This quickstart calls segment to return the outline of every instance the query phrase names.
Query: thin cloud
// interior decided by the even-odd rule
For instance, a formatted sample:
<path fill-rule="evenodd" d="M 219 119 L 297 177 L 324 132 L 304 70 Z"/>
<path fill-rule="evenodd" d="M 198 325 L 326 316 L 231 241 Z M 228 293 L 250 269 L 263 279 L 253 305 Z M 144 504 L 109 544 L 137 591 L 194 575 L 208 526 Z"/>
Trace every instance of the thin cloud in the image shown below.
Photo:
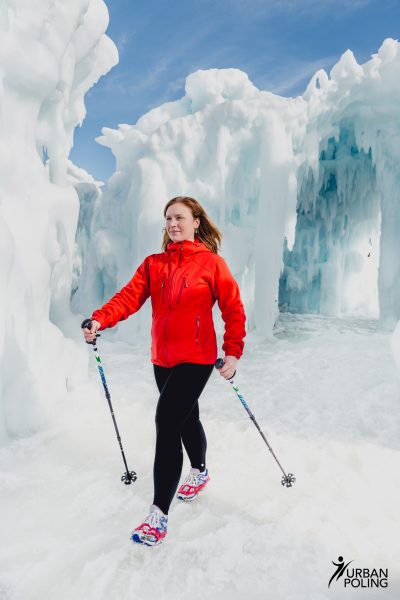
<path fill-rule="evenodd" d="M 235 13 L 237 17 L 247 22 L 254 22 L 261 18 L 264 20 L 275 17 L 281 14 L 289 16 L 295 15 L 300 18 L 306 18 L 317 19 L 325 16 L 328 14 L 333 18 L 340 18 L 346 16 L 350 13 L 355 12 L 367 6 L 378 2 L 378 0 L 333 0 L 249 0 L 246 2 L 243 0 L 198 0 L 197 4 L 204 7 L 208 6 L 209 9 L 220 11 L 222 13 L 231 12 Z"/>
<path fill-rule="evenodd" d="M 300 83 L 305 82 L 305 87 L 317 70 L 322 69 L 328 70 L 340 58 L 336 55 L 333 55 L 306 62 L 290 64 L 285 68 L 280 70 L 279 74 L 275 79 L 274 75 L 269 76 L 262 82 L 263 88 L 276 94 L 284 95 L 289 93 Z"/>
<path fill-rule="evenodd" d="M 163 47 L 163 56 L 149 56 L 149 65 L 147 71 L 125 71 L 108 75 L 105 83 L 102 91 L 132 95 L 143 94 L 156 88 L 168 73 L 171 67 L 179 64 L 192 54 L 192 49 L 201 44 L 220 26 L 216 22 L 212 21 L 197 30 L 193 35 L 179 38 L 176 43 L 170 43 L 168 47 Z M 187 75 L 192 71 L 189 68 Z"/>
<path fill-rule="evenodd" d="M 127 48 L 131 43 L 135 35 L 135 31 L 121 31 L 113 40 L 117 47 L 120 55 L 120 58 Z"/>
<path fill-rule="evenodd" d="M 174 95 L 179 91 L 184 89 L 184 87 L 186 79 L 185 77 L 178 77 L 178 78 L 168 83 L 164 96 L 166 101 L 173 95 Z"/>

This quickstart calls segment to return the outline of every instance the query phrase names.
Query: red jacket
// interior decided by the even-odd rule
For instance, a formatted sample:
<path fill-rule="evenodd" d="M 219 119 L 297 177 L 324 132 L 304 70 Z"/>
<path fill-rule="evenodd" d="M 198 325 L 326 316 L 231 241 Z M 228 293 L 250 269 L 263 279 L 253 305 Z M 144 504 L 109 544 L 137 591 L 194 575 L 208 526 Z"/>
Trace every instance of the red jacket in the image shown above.
<path fill-rule="evenodd" d="M 238 285 L 230 272 L 224 259 L 209 250 L 205 244 L 198 240 L 194 242 L 187 240 L 181 242 L 169 242 L 167 251 L 148 256 L 138 268 L 131 280 L 100 309 L 94 311 L 91 318 L 100 322 L 102 330 L 115 325 L 140 309 L 150 295 L 152 304 L 152 335 L 151 362 L 168 368 L 183 362 L 213 364 L 217 357 L 217 349 L 216 336 L 212 316 L 212 308 L 217 299 L 225 325 L 224 342 L 222 348 L 226 355 L 232 355 L 239 359 L 243 352 L 245 332 L 245 315 Z"/>

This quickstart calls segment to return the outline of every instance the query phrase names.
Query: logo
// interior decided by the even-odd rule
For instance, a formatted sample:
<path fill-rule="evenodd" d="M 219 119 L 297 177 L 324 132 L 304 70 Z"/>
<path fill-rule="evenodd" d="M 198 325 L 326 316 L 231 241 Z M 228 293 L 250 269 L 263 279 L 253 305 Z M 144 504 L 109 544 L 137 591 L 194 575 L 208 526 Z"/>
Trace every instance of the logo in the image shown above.
<path fill-rule="evenodd" d="M 332 581 L 336 576 L 336 581 L 340 579 L 342 576 L 347 566 L 354 561 L 349 561 L 345 566 L 343 556 L 339 556 L 338 559 L 339 563 L 335 563 L 333 560 L 332 562 L 337 568 L 336 570 L 329 581 L 328 588 L 329 588 Z"/>
<path fill-rule="evenodd" d="M 333 580 L 339 581 L 343 577 L 342 581 L 345 588 L 347 587 L 358 588 L 371 588 L 380 587 L 384 588 L 388 587 L 388 569 L 376 568 L 371 569 L 367 568 L 353 568 L 349 569 L 348 566 L 355 561 L 351 560 L 345 564 L 344 558 L 340 555 L 337 562 L 332 561 L 332 563 L 336 568 L 328 583 L 328 587 L 329 589 Z"/>

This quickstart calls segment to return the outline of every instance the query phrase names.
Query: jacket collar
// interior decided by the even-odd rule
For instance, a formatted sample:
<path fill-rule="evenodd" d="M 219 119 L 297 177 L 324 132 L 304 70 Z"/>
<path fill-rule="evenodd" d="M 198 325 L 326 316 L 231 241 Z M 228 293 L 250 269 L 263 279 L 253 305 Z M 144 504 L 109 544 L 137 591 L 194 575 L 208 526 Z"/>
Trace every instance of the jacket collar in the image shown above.
<path fill-rule="evenodd" d="M 209 248 L 202 242 L 199 239 L 195 238 L 195 241 L 185 240 L 181 242 L 169 242 L 167 246 L 167 251 L 171 253 L 177 252 L 181 258 L 197 253 L 205 251 L 210 252 Z"/>

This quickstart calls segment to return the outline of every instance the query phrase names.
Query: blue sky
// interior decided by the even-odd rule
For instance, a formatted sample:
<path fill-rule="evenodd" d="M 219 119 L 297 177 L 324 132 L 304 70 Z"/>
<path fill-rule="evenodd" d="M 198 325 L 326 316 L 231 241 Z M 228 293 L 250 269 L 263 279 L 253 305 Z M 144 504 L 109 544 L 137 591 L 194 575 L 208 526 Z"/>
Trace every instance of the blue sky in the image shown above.
<path fill-rule="evenodd" d="M 141 115 L 164 102 L 183 97 L 186 76 L 199 69 L 236 67 L 244 71 L 258 88 L 286 96 L 293 96 L 301 94 L 312 75 L 318 68 L 330 69 L 344 51 L 350 48 L 360 64 L 369 59 L 387 37 L 400 38 L 400 0 L 145 0 L 104 0 L 111 16 L 107 33 L 118 47 L 120 58 L 119 63 L 88 92 L 85 98 L 87 115 L 81 128 L 76 128 L 71 159 L 98 179 L 106 181 L 114 171 L 115 163 L 110 150 L 94 142 L 104 126 L 115 128 L 121 123 L 134 124 Z"/>

